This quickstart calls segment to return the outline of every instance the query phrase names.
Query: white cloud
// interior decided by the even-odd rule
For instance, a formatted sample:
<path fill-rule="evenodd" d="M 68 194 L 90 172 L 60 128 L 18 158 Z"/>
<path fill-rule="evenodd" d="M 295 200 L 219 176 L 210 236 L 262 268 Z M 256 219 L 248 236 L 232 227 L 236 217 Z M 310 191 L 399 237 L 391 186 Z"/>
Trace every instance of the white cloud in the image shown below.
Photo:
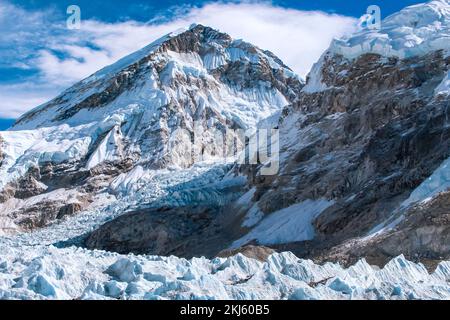
<path fill-rule="evenodd" d="M 66 45 L 54 47 L 71 56 L 68 58 L 59 58 L 49 50 L 41 50 L 38 57 L 34 61 L 44 77 L 46 82 L 55 83 L 59 85 L 68 85 L 84 78 L 102 67 L 112 63 L 115 60 L 104 50 L 94 50 L 84 47 L 73 45 Z"/>
<path fill-rule="evenodd" d="M 273 52 L 295 71 L 304 77 L 312 65 L 328 46 L 333 37 L 338 37 L 354 30 L 356 19 L 317 11 L 312 12 L 281 8 L 265 3 L 216 3 L 197 8 L 192 8 L 183 14 L 171 20 L 158 24 L 144 24 L 133 21 L 112 24 L 89 20 L 82 21 L 82 30 L 67 30 L 61 21 L 52 23 L 42 18 L 45 12 L 33 13 L 24 25 L 17 21 L 10 29 L 21 30 L 28 37 L 11 39 L 8 35 L 8 40 L 12 42 L 23 41 L 26 48 L 31 47 L 35 50 L 27 61 L 16 61 L 15 64 L 34 68 L 40 71 L 34 89 L 28 84 L 20 86 L 6 95 L 7 89 L 4 85 L 0 85 L 0 116 L 15 116 L 35 106 L 31 103 L 41 103 L 51 95 L 56 93 L 73 83 L 116 61 L 120 58 L 141 48 L 165 34 L 195 22 L 216 28 L 236 38 L 240 38 Z M 1 31 L 2 35 L 8 32 L 8 27 L 11 23 L 10 19 L 5 20 L 5 10 L 15 10 L 15 16 L 23 16 L 25 11 L 11 5 L 6 6 L 0 1 L 0 25 L 6 31 Z M 47 32 L 32 33 L 32 30 L 42 30 L 40 24 L 46 24 Z M 24 95 L 20 94 L 20 87 L 26 87 L 27 91 Z M 3 55 L 7 53 L 7 49 L 0 45 L 0 51 L 4 51 Z"/>
<path fill-rule="evenodd" d="M 328 46 L 333 38 L 354 31 L 355 20 L 352 18 L 328 14 L 316 11 L 312 12 L 280 8 L 265 4 L 231 4 L 225 5 L 213 4 L 200 9 L 193 10 L 187 20 L 195 21 L 218 28 L 236 38 L 241 38 L 262 48 L 270 50 L 283 60 L 291 68 L 302 76 L 305 76 L 313 64 Z"/>
<path fill-rule="evenodd" d="M 16 84 L 0 85 L 0 118 L 11 118 L 13 119 L 17 118 L 25 112 L 37 106 L 38 106 L 54 97 L 57 93 L 53 85 L 48 85 L 36 83 L 24 82 L 25 83 Z"/>

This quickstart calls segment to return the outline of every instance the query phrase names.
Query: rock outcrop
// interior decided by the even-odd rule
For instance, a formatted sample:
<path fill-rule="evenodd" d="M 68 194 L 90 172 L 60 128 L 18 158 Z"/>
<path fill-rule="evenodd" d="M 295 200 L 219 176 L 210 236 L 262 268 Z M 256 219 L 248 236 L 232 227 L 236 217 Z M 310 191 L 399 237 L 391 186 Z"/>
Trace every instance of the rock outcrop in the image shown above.
<path fill-rule="evenodd" d="M 180 208 L 166 208 L 143 210 L 127 213 L 102 226 L 93 232 L 86 238 L 85 243 L 87 248 L 111 251 L 125 254 L 129 253 L 142 254 L 173 255 L 177 256 L 190 257 L 205 255 L 214 256 L 217 250 L 227 239 L 221 231 L 221 226 L 212 222 L 219 209 L 211 207 L 191 207 L 187 206 Z"/>

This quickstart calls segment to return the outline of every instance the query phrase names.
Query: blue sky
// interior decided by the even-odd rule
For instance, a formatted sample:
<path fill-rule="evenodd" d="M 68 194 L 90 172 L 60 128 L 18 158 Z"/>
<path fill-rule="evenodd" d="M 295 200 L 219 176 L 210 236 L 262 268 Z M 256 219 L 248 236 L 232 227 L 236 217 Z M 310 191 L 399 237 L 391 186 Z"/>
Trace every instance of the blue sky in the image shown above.
<path fill-rule="evenodd" d="M 355 1 L 325 0 L 225 1 L 154 1 L 130 0 L 126 1 L 112 0 L 108 1 L 92 0 L 52 0 L 48 1 L 32 0 L 0 0 L 0 131 L 10 126 L 12 120 L 32 108 L 51 99 L 64 89 L 99 69 L 140 48 L 166 33 L 195 22 L 206 24 L 228 33 L 236 38 L 242 38 L 276 54 L 301 75 L 305 76 L 311 66 L 326 48 L 333 37 L 338 37 L 353 31 L 358 18 L 364 14 L 369 5 L 378 4 L 384 17 L 405 7 L 423 1 L 361 0 Z M 74 3 L 81 8 L 82 26 L 80 30 L 67 30 L 65 22 L 67 18 L 66 8 Z"/>
<path fill-rule="evenodd" d="M 138 21 L 146 22 L 157 16 L 165 16 L 168 18 L 172 17 L 181 10 L 185 10 L 193 6 L 199 6 L 212 1 L 199 1 L 173 0 L 157 1 L 129 0 L 125 1 L 121 0 L 111 0 L 107 1 L 95 0 L 61 0 L 40 1 L 36 0 L 15 0 L 14 3 L 30 10 L 39 10 L 44 8 L 53 7 L 58 8 L 63 12 L 68 5 L 76 4 L 83 8 L 85 17 L 90 19 L 94 18 L 99 20 L 112 22 L 123 21 L 131 19 Z M 424 1 L 404 0 L 363 0 L 353 1 L 331 0 L 277 0 L 269 3 L 287 8 L 292 8 L 300 10 L 319 10 L 331 13 L 337 13 L 357 17 L 361 16 L 362 14 L 369 5 L 378 5 L 383 8 L 384 15 L 388 15 L 409 5 L 419 3 Z M 239 3 L 239 1 L 227 1 L 230 2 Z"/>

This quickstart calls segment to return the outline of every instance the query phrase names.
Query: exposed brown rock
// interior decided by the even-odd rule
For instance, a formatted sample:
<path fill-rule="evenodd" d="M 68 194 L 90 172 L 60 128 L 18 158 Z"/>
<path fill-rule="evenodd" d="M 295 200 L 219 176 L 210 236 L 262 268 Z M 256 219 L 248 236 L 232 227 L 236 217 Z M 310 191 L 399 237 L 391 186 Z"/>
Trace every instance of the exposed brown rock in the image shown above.
<path fill-rule="evenodd" d="M 15 223 L 24 231 L 31 231 L 35 229 L 44 227 L 59 220 L 76 213 L 85 208 L 88 204 L 88 198 L 80 196 L 78 202 L 66 203 L 64 199 L 57 199 L 53 200 L 45 199 L 43 201 L 37 202 L 29 206 L 16 209 L 9 215 L 15 218 Z"/>
<path fill-rule="evenodd" d="M 240 253 L 249 258 L 255 259 L 260 261 L 265 262 L 270 255 L 276 252 L 274 249 L 268 247 L 262 246 L 249 245 L 247 246 L 242 247 L 235 249 L 229 249 L 223 250 L 216 255 L 219 257 L 228 257 L 233 256 L 239 253 Z"/>
<path fill-rule="evenodd" d="M 409 260 L 424 263 L 433 272 L 439 261 L 450 259 L 450 192 L 443 192 L 427 203 L 416 205 L 404 213 L 405 217 L 393 230 L 383 233 L 371 239 L 364 241 L 353 240 L 348 243 L 344 243 L 321 255 L 321 259 L 326 259 L 331 256 L 340 260 L 344 260 L 349 264 L 356 262 L 359 257 L 364 256 L 370 263 L 382 266 L 386 263 L 393 257 L 402 254 Z"/>
<path fill-rule="evenodd" d="M 178 208 L 143 209 L 138 211 L 127 213 L 107 223 L 87 236 L 85 243 L 87 248 L 98 249 L 123 253 L 173 255 L 188 257 L 205 255 L 214 256 L 225 241 L 220 231 L 220 226 L 212 223 L 216 208 L 198 207 L 184 207 Z"/>

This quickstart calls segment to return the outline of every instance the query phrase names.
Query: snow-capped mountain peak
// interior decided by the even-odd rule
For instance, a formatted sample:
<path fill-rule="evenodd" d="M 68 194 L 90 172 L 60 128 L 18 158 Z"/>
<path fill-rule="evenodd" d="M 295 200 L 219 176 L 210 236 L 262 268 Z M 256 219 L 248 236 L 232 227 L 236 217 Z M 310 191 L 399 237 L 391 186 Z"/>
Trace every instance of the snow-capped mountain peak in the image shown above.
<path fill-rule="evenodd" d="M 386 58 L 405 59 L 425 55 L 437 51 L 442 51 L 445 56 L 450 55 L 450 2 L 446 0 L 436 0 L 410 6 L 381 20 L 380 29 L 370 28 L 365 25 L 361 26 L 360 30 L 354 34 L 333 40 L 330 46 L 313 66 L 308 76 L 309 80 L 303 89 L 304 92 L 310 93 L 319 92 L 329 88 L 323 76 L 322 71 L 330 58 L 340 56 L 347 60 L 353 60 L 365 54 L 376 54 Z M 449 88 L 444 82 L 437 93 L 443 92 L 442 88 Z M 367 15 L 361 19 L 367 22 Z"/>
<path fill-rule="evenodd" d="M 76 189 L 75 193 L 81 203 L 80 208 L 85 207 L 87 197 L 91 202 L 92 190 L 105 192 L 105 188 L 113 188 L 112 180 L 121 174 L 126 175 L 130 172 L 141 172 L 144 177 L 149 169 L 159 169 L 174 166 L 188 168 L 193 165 L 195 160 L 188 151 L 171 149 L 171 144 L 178 145 L 182 138 L 173 136 L 180 128 L 190 135 L 196 134 L 196 148 L 202 153 L 221 158 L 224 145 L 210 134 L 216 130 L 230 138 L 226 148 L 240 148 L 242 144 L 235 129 L 254 130 L 260 121 L 270 117 L 275 123 L 283 108 L 297 96 L 303 86 L 302 80 L 272 54 L 242 40 L 234 40 L 229 35 L 201 25 L 193 25 L 188 28 L 173 32 L 157 40 L 148 46 L 99 71 L 76 84 L 51 101 L 23 115 L 9 131 L 0 133 L 0 152 L 1 156 L 0 177 L 0 199 L 11 201 L 17 197 L 26 198 L 38 196 L 61 188 Z M 44 196 L 40 201 L 53 201 Z"/>
<path fill-rule="evenodd" d="M 114 113 L 126 116 L 124 109 L 134 104 L 134 108 L 155 109 L 171 104 L 187 92 L 180 92 L 182 85 L 184 91 L 188 91 L 188 87 L 195 77 L 197 82 L 202 82 L 211 94 L 205 94 L 202 100 L 226 117 L 238 119 L 245 126 L 252 126 L 258 121 L 280 110 L 295 93 L 282 85 L 283 79 L 290 79 L 301 86 L 301 80 L 273 54 L 241 40 L 234 40 L 228 35 L 208 27 L 196 24 L 189 27 L 167 34 L 144 48 L 123 58 L 114 64 L 104 68 L 65 91 L 55 99 L 27 113 L 18 120 L 12 130 L 21 130 L 66 123 L 72 126 L 103 120 Z M 251 79 L 244 79 L 243 75 L 238 75 L 240 71 L 251 73 Z M 249 111 L 243 114 L 244 109 Z"/>

